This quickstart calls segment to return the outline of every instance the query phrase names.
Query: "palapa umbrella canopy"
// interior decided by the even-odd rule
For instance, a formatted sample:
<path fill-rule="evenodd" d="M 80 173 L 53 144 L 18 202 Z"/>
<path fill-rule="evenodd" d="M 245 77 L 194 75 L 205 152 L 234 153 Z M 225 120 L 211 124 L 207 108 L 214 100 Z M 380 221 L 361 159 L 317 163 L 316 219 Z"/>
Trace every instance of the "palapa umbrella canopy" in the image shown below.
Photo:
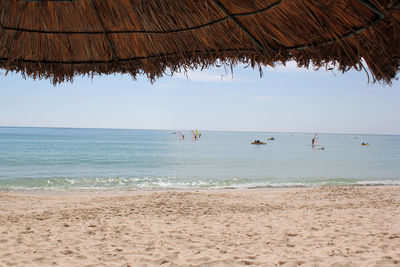
<path fill-rule="evenodd" d="M 400 2 L 395 0 L 185 0 L 0 0 L 0 67 L 7 71 L 16 71 L 35 78 L 49 78 L 55 83 L 72 80 L 75 75 L 90 74 L 129 73 L 133 76 L 144 73 L 152 80 L 166 73 L 220 64 L 233 65 L 243 63 L 258 67 L 295 60 L 299 67 L 307 67 L 311 64 L 317 67 L 332 65 L 344 72 L 352 68 L 369 70 L 374 80 L 390 83 L 399 71 L 400 61 Z"/>

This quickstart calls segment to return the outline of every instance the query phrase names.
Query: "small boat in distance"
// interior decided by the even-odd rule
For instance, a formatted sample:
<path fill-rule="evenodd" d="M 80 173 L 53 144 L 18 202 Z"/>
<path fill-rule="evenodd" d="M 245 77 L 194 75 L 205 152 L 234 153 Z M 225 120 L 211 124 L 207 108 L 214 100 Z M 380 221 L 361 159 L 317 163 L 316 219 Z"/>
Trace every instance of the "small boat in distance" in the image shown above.
<path fill-rule="evenodd" d="M 267 143 L 263 142 L 259 141 L 261 140 L 256 140 L 251 143 L 251 144 L 258 145 L 263 145 Z"/>
<path fill-rule="evenodd" d="M 275 140 L 275 138 L 273 137 L 271 137 L 266 140 Z"/>
<path fill-rule="evenodd" d="M 369 143 L 363 143 L 365 142 L 361 143 L 362 146 L 369 146 Z"/>

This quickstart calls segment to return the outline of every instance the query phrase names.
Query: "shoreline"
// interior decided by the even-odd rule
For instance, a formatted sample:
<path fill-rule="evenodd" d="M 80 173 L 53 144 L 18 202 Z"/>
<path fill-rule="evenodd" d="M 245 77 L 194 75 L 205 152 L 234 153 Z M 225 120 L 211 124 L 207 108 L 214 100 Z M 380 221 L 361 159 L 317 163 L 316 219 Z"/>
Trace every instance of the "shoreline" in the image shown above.
<path fill-rule="evenodd" d="M 400 262 L 400 186 L 356 186 L 329 187 L 308 188 L 280 188 L 232 190 L 132 191 L 80 192 L 61 194 L 31 194 L 20 192 L 0 193 L 0 243 L 3 248 L 0 252 L 0 265 L 35 266 L 52 265 L 93 266 L 106 265 L 129 266 L 152 266 L 156 265 L 177 266 L 240 266 L 244 265 L 263 266 L 397 266 Z"/>
<path fill-rule="evenodd" d="M 221 193 L 225 192 L 252 191 L 274 191 L 295 190 L 325 188 L 339 188 L 356 187 L 364 188 L 362 187 L 373 188 L 400 187 L 400 184 L 391 184 L 375 183 L 373 184 L 339 184 L 341 185 L 333 184 L 321 185 L 299 186 L 264 186 L 242 187 L 207 188 L 169 188 L 151 189 L 143 188 L 139 189 L 135 188 L 134 189 L 114 188 L 99 188 L 89 189 L 85 188 L 79 189 L 80 188 L 60 189 L 39 188 L 29 189 L 0 189 L 0 195 L 5 194 L 46 194 L 54 195 L 61 194 L 96 194 L 94 195 L 105 194 L 109 195 L 113 193 L 124 194 L 141 194 L 171 192 L 217 192 Z"/>

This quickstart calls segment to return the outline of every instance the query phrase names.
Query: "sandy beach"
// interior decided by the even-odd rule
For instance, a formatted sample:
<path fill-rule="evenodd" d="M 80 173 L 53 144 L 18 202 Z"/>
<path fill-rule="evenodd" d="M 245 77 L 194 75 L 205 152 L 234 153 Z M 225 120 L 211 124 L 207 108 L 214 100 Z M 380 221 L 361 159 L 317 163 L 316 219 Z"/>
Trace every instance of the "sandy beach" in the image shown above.
<path fill-rule="evenodd" d="M 400 266 L 400 187 L 393 186 L 381 187 L 350 187 L 341 187 L 193 191 L 137 192 L 108 191 L 104 192 L 10 193 L 0 193 L 0 266 L 14 265 L 23 266 L 41 265 L 80 266 L 231 266 L 250 265 L 275 266 Z"/>

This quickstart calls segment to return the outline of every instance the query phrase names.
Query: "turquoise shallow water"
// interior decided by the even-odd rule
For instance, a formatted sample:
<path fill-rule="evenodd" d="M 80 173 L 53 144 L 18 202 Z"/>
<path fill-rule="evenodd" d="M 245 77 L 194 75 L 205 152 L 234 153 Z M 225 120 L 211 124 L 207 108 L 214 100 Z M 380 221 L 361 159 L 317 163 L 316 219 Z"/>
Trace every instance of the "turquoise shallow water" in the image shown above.
<path fill-rule="evenodd" d="M 22 128 L 0 127 L 0 190 L 39 189 L 161 189 L 177 188 L 276 187 L 355 184 L 366 185 L 400 185 L 400 136 L 376 135 L 319 134 L 319 148 L 323 146 L 326 150 L 310 147 L 313 134 L 299 133 L 224 132 L 210 131 L 202 132 L 202 137 L 196 141 L 192 139 L 190 131 L 183 131 L 186 138 L 181 141 L 173 131 L 153 130 L 76 129 L 58 128 Z M 249 145 L 255 139 L 265 140 L 266 145 Z M 368 147 L 360 146 L 363 141 L 372 144 Z M 266 141 L 272 135 L 276 141 Z"/>

